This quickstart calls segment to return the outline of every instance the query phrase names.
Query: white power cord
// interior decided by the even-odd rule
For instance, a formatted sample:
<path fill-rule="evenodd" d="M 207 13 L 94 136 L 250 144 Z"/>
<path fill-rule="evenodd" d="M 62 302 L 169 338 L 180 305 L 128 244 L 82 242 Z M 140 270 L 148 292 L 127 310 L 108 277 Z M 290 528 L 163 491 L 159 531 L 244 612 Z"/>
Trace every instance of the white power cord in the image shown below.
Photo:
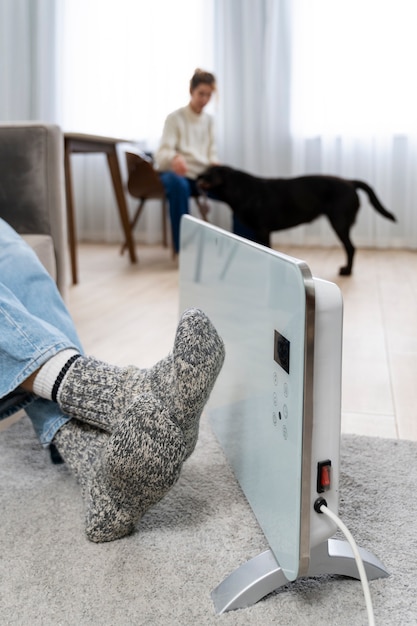
<path fill-rule="evenodd" d="M 358 569 L 365 599 L 368 617 L 368 622 L 369 626 L 375 626 L 375 622 L 374 618 L 373 609 L 368 580 L 362 559 L 359 552 L 356 542 L 348 529 L 338 516 L 331 511 L 326 505 L 326 502 L 323 498 L 323 502 L 317 500 L 317 510 L 329 517 L 339 528 L 343 533 L 348 541 L 352 549 Z"/>

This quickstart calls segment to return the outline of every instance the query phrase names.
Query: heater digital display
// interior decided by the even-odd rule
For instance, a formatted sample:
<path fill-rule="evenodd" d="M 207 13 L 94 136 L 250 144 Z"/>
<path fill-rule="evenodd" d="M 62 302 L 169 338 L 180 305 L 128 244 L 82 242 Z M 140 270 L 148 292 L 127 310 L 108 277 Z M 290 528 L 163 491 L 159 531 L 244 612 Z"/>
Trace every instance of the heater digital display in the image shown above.
<path fill-rule="evenodd" d="M 275 330 L 274 333 L 274 358 L 275 362 L 279 365 L 289 374 L 290 370 L 290 343 L 285 337 Z"/>

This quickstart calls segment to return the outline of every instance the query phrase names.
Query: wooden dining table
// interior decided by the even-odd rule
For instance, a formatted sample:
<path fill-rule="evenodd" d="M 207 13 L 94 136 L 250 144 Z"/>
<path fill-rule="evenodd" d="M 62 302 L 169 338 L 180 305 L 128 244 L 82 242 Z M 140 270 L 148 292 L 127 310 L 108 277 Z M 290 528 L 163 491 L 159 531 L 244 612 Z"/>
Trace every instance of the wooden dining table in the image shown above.
<path fill-rule="evenodd" d="M 131 263 L 137 263 L 137 258 L 122 179 L 116 146 L 121 143 L 134 143 L 132 140 L 71 132 L 65 132 L 64 137 L 64 161 L 68 227 L 72 284 L 78 284 L 78 278 L 77 241 L 76 224 L 74 205 L 73 180 L 71 166 L 71 154 L 103 153 L 106 155 L 111 177 L 120 219 Z"/>

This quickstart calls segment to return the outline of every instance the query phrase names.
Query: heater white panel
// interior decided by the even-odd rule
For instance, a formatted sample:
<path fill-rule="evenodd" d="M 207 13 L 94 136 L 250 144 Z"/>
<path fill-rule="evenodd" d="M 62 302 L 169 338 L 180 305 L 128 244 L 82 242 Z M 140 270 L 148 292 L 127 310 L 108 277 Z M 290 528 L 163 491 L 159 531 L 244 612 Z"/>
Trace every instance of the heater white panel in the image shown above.
<path fill-rule="evenodd" d="M 337 514 L 339 467 L 342 306 L 340 291 L 331 283 L 314 279 L 305 263 L 231 234 L 186 215 L 181 226 L 180 283 L 180 310 L 197 306 L 206 312 L 226 343 L 226 360 L 207 407 L 213 428 L 275 556 L 287 579 L 294 580 L 308 571 L 311 548 L 332 536 L 335 528 L 328 518 L 313 511 L 314 502 L 319 495 L 317 481 L 318 463 L 324 463 L 323 477 L 329 481 L 323 494 L 330 508 Z"/>

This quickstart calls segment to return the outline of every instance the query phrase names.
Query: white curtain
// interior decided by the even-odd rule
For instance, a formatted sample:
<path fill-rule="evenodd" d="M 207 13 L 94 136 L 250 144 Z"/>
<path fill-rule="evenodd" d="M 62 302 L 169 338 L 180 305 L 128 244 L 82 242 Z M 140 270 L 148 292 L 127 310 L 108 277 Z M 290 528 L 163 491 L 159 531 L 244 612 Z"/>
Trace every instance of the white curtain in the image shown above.
<path fill-rule="evenodd" d="M 225 163 L 262 175 L 283 175 L 290 172 L 289 151 L 290 95 L 288 87 L 290 79 L 289 44 L 290 13 L 288 3 L 277 0 L 215 0 L 215 67 L 219 81 L 220 103 L 217 123 L 221 156 Z"/>
<path fill-rule="evenodd" d="M 56 117 L 55 80 L 56 73 L 55 34 L 56 0 L 0 0 L 0 121 L 46 120 L 55 121 Z"/>
<path fill-rule="evenodd" d="M 173 4 L 170 0 L 69 0 L 0 0 L 0 117 L 1 121 L 39 119 L 55 122 L 67 130 L 133 138 L 150 150 L 155 149 L 166 113 L 188 101 L 188 81 L 196 66 L 212 69 L 218 77 L 219 93 L 212 106 L 217 122 L 220 156 L 225 163 L 265 176 L 290 176 L 314 172 L 361 178 L 373 186 L 382 203 L 398 216 L 398 224 L 392 224 L 375 213 L 364 195 L 353 238 L 358 245 L 417 248 L 417 176 L 417 92 L 413 64 L 417 54 L 417 40 L 413 34 L 417 10 L 416 0 L 348 0 L 316 0 L 179 0 Z M 121 239 L 116 206 L 104 156 L 74 156 L 78 237 L 113 241 Z M 325 219 L 275 235 L 276 242 L 330 245 L 338 243 Z M 140 238 L 148 242 L 160 239 L 159 211 L 149 211 L 142 223 Z M 213 212 L 215 222 L 228 228 L 231 212 L 223 207 Z"/>
<path fill-rule="evenodd" d="M 216 67 L 221 79 L 222 106 L 219 112 L 220 143 L 224 160 L 231 165 L 265 176 L 293 176 L 308 173 L 328 173 L 350 178 L 361 178 L 373 186 L 382 203 L 398 217 L 398 224 L 393 224 L 377 214 L 361 194 L 361 211 L 351 236 L 357 245 L 417 248 L 417 221 L 415 208 L 417 199 L 417 115 L 417 90 L 413 75 L 417 46 L 414 30 L 417 14 L 417 6 L 414 0 L 400 0 L 395 3 L 385 0 L 352 0 L 348 2 L 297 0 L 215 0 L 216 31 L 217 35 Z M 299 227 L 273 235 L 276 243 L 339 245 L 331 229 L 324 218 L 311 225 Z"/>

